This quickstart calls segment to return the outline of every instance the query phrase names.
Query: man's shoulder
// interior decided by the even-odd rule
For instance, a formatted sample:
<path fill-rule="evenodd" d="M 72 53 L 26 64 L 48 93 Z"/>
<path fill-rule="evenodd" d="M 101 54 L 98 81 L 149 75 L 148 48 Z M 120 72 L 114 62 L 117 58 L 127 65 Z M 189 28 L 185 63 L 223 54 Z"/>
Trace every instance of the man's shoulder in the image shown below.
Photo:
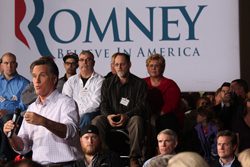
<path fill-rule="evenodd" d="M 232 167 L 241 167 L 241 163 L 239 161 L 237 157 L 236 157 L 233 163 L 232 162 Z"/>
<path fill-rule="evenodd" d="M 74 103 L 74 102 L 73 98 L 70 97 L 66 95 L 59 92 L 57 91 L 59 90 L 55 90 L 52 94 L 51 96 L 51 100 L 52 98 L 54 102 L 55 103 L 59 104 L 58 103 L 66 104 L 66 105 L 70 103 Z"/>
<path fill-rule="evenodd" d="M 210 163 L 210 167 L 221 167 L 221 164 L 219 162 L 219 158 L 218 158 L 214 160 Z"/>
<path fill-rule="evenodd" d="M 23 80 L 21 81 L 28 82 L 29 84 L 30 81 L 26 78 L 23 76 L 19 74 L 17 74 L 18 79 Z"/>
<path fill-rule="evenodd" d="M 105 79 L 101 74 L 94 72 L 93 77 L 95 80 L 99 81 L 103 81 Z"/>
<path fill-rule="evenodd" d="M 79 83 L 80 78 L 78 74 L 76 74 L 68 78 L 68 80 L 64 83 L 68 83 L 66 85 L 68 84 L 68 86 L 73 86 L 73 88 L 75 84 Z"/>
<path fill-rule="evenodd" d="M 129 82 L 132 82 L 133 84 L 137 84 L 146 86 L 147 84 L 145 80 L 135 75 L 130 73 L 129 78 Z"/>

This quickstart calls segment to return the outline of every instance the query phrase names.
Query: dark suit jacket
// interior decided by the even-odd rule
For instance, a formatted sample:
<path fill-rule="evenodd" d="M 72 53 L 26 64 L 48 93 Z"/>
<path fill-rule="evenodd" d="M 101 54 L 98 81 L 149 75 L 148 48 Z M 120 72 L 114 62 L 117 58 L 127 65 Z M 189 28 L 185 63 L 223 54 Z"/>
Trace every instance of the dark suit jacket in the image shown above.
<path fill-rule="evenodd" d="M 210 167 L 222 167 L 220 163 L 219 164 L 219 159 L 218 159 L 214 161 L 210 164 Z M 241 165 L 236 156 L 235 159 L 231 166 L 232 167 L 241 167 Z"/>

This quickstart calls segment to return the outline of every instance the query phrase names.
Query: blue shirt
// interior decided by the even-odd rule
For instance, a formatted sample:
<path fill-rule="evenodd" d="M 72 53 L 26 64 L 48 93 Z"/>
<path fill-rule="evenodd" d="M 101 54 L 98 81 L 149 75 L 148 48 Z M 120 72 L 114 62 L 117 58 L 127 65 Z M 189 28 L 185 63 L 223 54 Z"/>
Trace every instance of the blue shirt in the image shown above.
<path fill-rule="evenodd" d="M 18 74 L 15 74 L 10 80 L 6 80 L 4 76 L 5 75 L 0 75 L 0 110 L 7 110 L 7 114 L 13 114 L 16 109 L 16 108 L 20 108 L 23 112 L 27 107 L 22 103 L 21 98 L 21 96 L 22 92 L 27 85 L 29 84 L 29 80 Z"/>

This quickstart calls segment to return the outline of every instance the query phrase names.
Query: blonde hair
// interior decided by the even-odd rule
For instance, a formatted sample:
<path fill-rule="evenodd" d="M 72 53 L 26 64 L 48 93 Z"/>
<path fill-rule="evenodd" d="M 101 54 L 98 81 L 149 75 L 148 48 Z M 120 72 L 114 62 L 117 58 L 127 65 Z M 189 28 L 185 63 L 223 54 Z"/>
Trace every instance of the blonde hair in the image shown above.
<path fill-rule="evenodd" d="M 240 162 L 242 166 L 243 167 L 249 167 L 250 165 L 250 148 L 248 149 L 246 149 L 239 154 L 238 159 Z"/>
<path fill-rule="evenodd" d="M 181 152 L 172 157 L 168 162 L 168 167 L 209 167 L 206 161 L 198 154 L 194 152 Z"/>
<path fill-rule="evenodd" d="M 153 54 L 148 57 L 146 61 L 146 65 L 147 67 L 152 60 L 157 60 L 159 62 L 161 69 L 161 74 L 163 74 L 165 69 L 165 60 L 163 56 L 159 54 L 155 53 L 157 54 Z"/>

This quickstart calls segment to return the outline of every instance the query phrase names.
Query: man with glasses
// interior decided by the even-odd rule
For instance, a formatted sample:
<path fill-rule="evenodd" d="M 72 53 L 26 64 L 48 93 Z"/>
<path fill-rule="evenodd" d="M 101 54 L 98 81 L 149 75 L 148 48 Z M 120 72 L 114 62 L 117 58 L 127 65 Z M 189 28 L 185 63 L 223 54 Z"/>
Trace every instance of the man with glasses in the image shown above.
<path fill-rule="evenodd" d="M 106 79 L 103 84 L 102 88 L 101 99 L 102 99 L 100 107 L 101 109 L 101 115 L 97 117 L 91 122 L 98 127 L 102 141 L 104 146 L 108 149 L 107 143 L 105 143 L 106 137 L 106 132 L 112 129 L 125 129 L 129 132 L 130 156 L 130 167 L 140 167 L 139 160 L 142 156 L 142 152 L 143 130 L 143 116 L 146 110 L 146 103 L 147 89 L 146 82 L 138 77 L 129 72 L 131 65 L 130 56 L 124 53 L 116 53 L 114 56 L 114 66 L 116 74 Z"/>
<path fill-rule="evenodd" d="M 65 71 L 65 75 L 58 80 L 57 88 L 59 92 L 62 92 L 63 87 L 64 83 L 68 80 L 68 78 L 76 74 L 76 71 L 78 67 L 78 61 L 79 59 L 77 54 L 73 52 L 71 52 L 67 54 L 63 57 Z"/>
<path fill-rule="evenodd" d="M 102 76 L 94 71 L 94 67 L 95 63 L 94 56 L 90 51 L 82 51 L 79 56 L 79 62 L 78 60 L 79 70 L 79 74 L 77 74 L 68 79 L 68 81 L 64 84 L 63 88 L 62 93 L 67 95 L 75 100 L 77 104 L 79 109 L 80 121 L 80 127 L 84 127 L 84 126 L 88 125 L 95 116 L 99 115 L 99 107 L 101 99 L 101 89 L 102 83 L 104 79 Z"/>

